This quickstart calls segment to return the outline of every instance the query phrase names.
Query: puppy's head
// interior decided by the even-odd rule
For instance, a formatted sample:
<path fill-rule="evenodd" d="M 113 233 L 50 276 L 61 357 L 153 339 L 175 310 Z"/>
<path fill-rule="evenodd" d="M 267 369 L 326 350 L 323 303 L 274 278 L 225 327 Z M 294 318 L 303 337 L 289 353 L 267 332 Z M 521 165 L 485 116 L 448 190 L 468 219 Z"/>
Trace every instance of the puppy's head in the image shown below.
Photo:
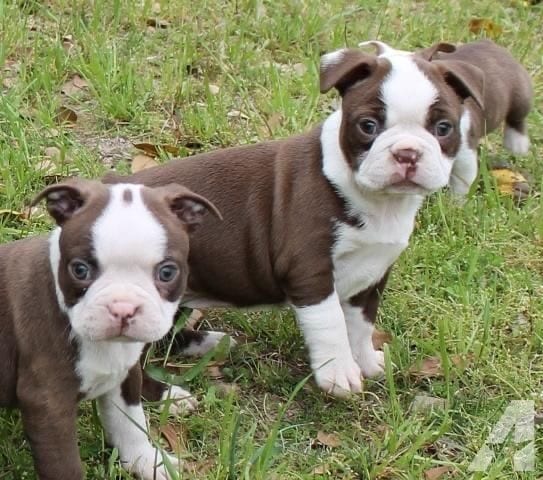
<path fill-rule="evenodd" d="M 468 96 L 481 103 L 483 76 L 480 70 L 464 62 L 431 61 L 432 54 L 426 51 L 420 55 L 394 49 L 380 42 L 371 42 L 377 49 L 378 56 L 356 49 L 343 49 L 323 56 L 321 60 L 320 86 L 323 93 L 335 87 L 342 96 L 341 123 L 338 135 L 341 148 L 353 174 L 354 181 L 360 189 L 384 193 L 425 194 L 447 185 L 454 158 L 460 147 L 463 136 L 461 120 L 464 113 L 463 102 Z"/>
<path fill-rule="evenodd" d="M 207 210 L 220 217 L 216 208 L 204 198 L 179 185 L 171 185 L 154 189 L 132 184 L 121 184 L 106 186 L 100 183 L 78 179 L 48 187 L 39 194 L 34 202 L 45 199 L 48 211 L 60 227 L 50 238 L 51 261 L 59 303 L 66 312 L 76 336 L 91 341 L 109 340 L 151 342 L 163 337 L 172 325 L 174 315 L 187 283 L 189 242 L 188 233 L 200 223 Z"/>

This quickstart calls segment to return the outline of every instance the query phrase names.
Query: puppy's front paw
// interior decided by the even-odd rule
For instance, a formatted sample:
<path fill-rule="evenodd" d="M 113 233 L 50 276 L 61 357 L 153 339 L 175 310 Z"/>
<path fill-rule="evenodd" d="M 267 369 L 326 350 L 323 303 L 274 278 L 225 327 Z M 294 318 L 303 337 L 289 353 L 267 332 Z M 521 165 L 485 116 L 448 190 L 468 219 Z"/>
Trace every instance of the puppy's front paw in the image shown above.
<path fill-rule="evenodd" d="M 384 369 L 385 365 L 384 352 L 378 350 L 374 350 L 372 346 L 371 348 L 361 349 L 358 354 L 354 354 L 356 363 L 358 364 L 361 370 L 362 374 L 365 378 L 379 378 L 384 376 Z"/>
<path fill-rule="evenodd" d="M 169 414 L 174 416 L 185 415 L 195 410 L 198 405 L 197 399 L 188 391 L 176 385 L 173 385 L 163 392 L 162 399 L 163 403 L 160 410 L 167 407 Z"/>
<path fill-rule="evenodd" d="M 353 393 L 358 393 L 362 391 L 362 383 L 361 372 L 359 367 L 349 355 L 349 358 L 334 359 L 315 369 L 315 378 L 318 385 L 322 390 L 332 395 L 339 397 L 346 397 Z"/>
<path fill-rule="evenodd" d="M 138 454 L 134 454 L 131 460 L 122 461 L 128 471 L 143 480 L 170 480 L 171 478 L 168 474 L 165 466 L 163 463 L 163 457 L 167 456 L 170 463 L 177 471 L 179 468 L 179 462 L 177 458 L 150 447 L 151 448 L 146 449 Z"/>

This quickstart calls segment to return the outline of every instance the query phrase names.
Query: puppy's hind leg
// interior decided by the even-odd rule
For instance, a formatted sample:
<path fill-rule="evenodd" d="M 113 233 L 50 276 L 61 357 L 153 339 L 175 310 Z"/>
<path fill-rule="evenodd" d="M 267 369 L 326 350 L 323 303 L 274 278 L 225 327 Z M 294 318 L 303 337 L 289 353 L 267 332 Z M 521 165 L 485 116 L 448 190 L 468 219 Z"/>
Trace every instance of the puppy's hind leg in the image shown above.
<path fill-rule="evenodd" d="M 530 141 L 527 132 L 526 118 L 531 108 L 531 101 L 527 100 L 521 101 L 517 99 L 516 103 L 510 110 L 506 118 L 504 132 L 504 146 L 514 154 L 517 155 L 524 155 L 528 153 L 530 146 Z"/>

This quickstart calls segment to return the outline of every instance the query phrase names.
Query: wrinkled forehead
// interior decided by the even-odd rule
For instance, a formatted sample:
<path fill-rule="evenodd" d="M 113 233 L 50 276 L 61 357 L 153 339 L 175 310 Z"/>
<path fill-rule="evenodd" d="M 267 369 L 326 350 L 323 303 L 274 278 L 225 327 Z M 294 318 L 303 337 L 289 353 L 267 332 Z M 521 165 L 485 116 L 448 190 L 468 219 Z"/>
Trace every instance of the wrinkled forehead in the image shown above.
<path fill-rule="evenodd" d="M 100 265 L 110 265 L 117 264 L 151 266 L 163 260 L 166 252 L 168 242 L 167 233 L 158 217 L 153 214 L 144 200 L 142 185 L 119 184 L 110 187 L 110 196 L 107 204 L 92 226 L 91 233 L 95 256 Z"/>

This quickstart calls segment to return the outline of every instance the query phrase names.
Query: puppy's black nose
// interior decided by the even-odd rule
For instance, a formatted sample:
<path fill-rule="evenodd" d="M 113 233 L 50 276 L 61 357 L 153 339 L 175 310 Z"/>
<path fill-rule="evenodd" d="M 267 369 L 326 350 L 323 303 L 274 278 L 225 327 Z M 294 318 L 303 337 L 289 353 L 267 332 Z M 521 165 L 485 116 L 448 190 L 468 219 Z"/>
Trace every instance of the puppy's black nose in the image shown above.
<path fill-rule="evenodd" d="M 393 151 L 392 154 L 396 161 L 401 164 L 406 164 L 415 165 L 421 157 L 421 153 L 419 151 L 412 149 L 398 149 L 400 150 Z"/>

